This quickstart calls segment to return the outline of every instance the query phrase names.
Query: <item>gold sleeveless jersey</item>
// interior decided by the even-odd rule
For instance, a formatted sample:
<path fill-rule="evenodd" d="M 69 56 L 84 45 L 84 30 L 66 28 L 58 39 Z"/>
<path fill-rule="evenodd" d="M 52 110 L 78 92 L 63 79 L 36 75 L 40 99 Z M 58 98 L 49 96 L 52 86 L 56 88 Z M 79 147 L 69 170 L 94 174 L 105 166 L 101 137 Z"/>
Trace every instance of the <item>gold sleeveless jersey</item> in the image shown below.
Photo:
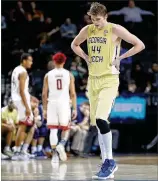
<path fill-rule="evenodd" d="M 100 30 L 95 27 L 95 25 L 89 25 L 88 30 L 88 36 L 87 40 L 88 52 L 90 59 L 91 63 L 90 63 L 88 68 L 89 70 L 89 75 L 92 76 L 97 76 L 108 75 L 119 74 L 119 72 L 112 64 L 116 57 L 118 57 L 120 53 L 120 44 L 116 46 L 112 41 L 112 24 L 110 23 L 108 23 L 104 28 Z"/>

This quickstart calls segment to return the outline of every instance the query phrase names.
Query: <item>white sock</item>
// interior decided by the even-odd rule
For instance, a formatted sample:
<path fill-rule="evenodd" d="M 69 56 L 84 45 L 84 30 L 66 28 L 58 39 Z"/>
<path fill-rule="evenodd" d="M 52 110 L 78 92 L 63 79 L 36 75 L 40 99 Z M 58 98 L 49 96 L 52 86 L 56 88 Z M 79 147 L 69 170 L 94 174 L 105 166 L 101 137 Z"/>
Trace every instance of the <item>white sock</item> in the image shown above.
<path fill-rule="evenodd" d="M 6 151 L 10 151 L 10 147 L 9 146 L 5 146 L 4 150 Z"/>
<path fill-rule="evenodd" d="M 21 150 L 21 146 L 15 148 L 15 152 L 20 152 Z"/>
<path fill-rule="evenodd" d="M 39 152 L 42 151 L 42 145 L 38 145 L 37 148 L 38 153 Z"/>
<path fill-rule="evenodd" d="M 22 151 L 26 152 L 25 151 L 27 152 L 29 145 L 30 144 L 24 144 L 22 148 Z"/>
<path fill-rule="evenodd" d="M 103 140 L 102 135 L 99 130 L 98 132 L 98 139 L 101 152 L 102 163 L 104 163 L 105 159 L 107 159 L 106 152 Z"/>
<path fill-rule="evenodd" d="M 31 153 L 33 154 L 37 151 L 37 147 L 36 146 L 32 146 L 31 149 Z"/>
<path fill-rule="evenodd" d="M 106 152 L 107 159 L 113 159 L 112 152 L 112 135 L 111 131 L 105 134 L 102 134 L 102 137 L 104 144 Z"/>
<path fill-rule="evenodd" d="M 58 132 L 58 129 L 51 129 L 50 132 L 49 141 L 50 139 L 50 145 L 53 146 L 57 145 L 58 141 L 58 134 L 57 136 Z"/>

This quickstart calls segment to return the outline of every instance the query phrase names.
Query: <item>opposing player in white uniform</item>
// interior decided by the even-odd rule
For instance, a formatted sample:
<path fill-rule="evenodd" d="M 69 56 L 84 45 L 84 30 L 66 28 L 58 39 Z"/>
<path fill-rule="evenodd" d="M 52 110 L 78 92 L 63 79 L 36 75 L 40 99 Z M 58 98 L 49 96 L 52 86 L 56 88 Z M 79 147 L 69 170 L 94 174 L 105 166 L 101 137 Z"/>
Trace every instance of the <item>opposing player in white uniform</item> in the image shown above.
<path fill-rule="evenodd" d="M 59 156 L 62 161 L 66 161 L 67 159 L 63 143 L 66 141 L 65 136 L 66 130 L 69 130 L 69 124 L 71 119 L 70 102 L 70 98 L 72 101 L 72 119 L 75 119 L 77 115 L 76 102 L 76 95 L 74 82 L 74 78 L 70 72 L 63 68 L 64 65 L 66 60 L 66 56 L 62 53 L 58 53 L 53 56 L 53 59 L 55 67 L 55 68 L 47 73 L 44 80 L 43 91 L 42 95 L 43 99 L 43 102 L 44 114 L 48 113 L 47 114 L 47 125 L 49 129 L 50 127 L 50 142 L 52 149 L 53 153 L 52 162 L 57 162 L 59 161 L 58 154 L 60 155 Z M 60 141 L 58 145 L 58 139 L 57 132 L 58 134 L 58 129 L 62 129 L 61 141 Z"/>
<path fill-rule="evenodd" d="M 28 159 L 27 154 L 26 152 L 31 141 L 33 134 L 33 115 L 31 109 L 31 104 L 30 99 L 31 97 L 29 93 L 29 77 L 27 73 L 27 69 L 30 69 L 32 65 L 33 61 L 32 57 L 30 54 L 24 53 L 21 57 L 21 64 L 14 69 L 12 73 L 11 82 L 11 96 L 14 103 L 17 108 L 19 116 L 19 126 L 15 143 L 16 149 L 15 155 L 12 158 L 12 160 L 24 159 Z M 23 146 L 22 151 L 21 148 L 21 143 L 24 142 L 25 134 L 26 133 L 28 133 L 26 140 Z"/>

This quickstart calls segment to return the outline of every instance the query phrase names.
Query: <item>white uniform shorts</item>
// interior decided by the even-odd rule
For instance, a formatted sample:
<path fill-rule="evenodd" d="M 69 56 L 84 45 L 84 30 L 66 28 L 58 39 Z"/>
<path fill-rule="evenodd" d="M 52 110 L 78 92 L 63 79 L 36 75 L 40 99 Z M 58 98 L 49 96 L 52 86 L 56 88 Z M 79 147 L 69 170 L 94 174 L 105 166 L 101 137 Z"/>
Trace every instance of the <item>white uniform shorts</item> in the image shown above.
<path fill-rule="evenodd" d="M 71 118 L 70 103 L 66 104 L 63 102 L 48 102 L 47 109 L 47 124 L 48 128 L 52 129 L 53 128 L 61 129 L 65 130 L 69 129 L 69 125 Z"/>
<path fill-rule="evenodd" d="M 32 110 L 31 113 L 31 114 L 28 118 L 26 115 L 26 109 L 22 101 L 13 101 L 18 111 L 19 118 L 19 122 L 28 122 L 29 125 L 29 122 L 33 122 L 33 115 Z M 30 109 L 31 110 L 31 104 L 29 100 L 27 103 Z"/>

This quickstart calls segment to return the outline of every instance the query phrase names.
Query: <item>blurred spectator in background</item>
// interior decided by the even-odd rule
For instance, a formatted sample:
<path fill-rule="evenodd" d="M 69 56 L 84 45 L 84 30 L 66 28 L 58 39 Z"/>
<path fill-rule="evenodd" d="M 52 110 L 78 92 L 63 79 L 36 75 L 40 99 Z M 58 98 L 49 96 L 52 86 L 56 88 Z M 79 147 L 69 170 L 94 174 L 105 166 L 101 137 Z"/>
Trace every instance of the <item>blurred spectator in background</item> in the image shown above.
<path fill-rule="evenodd" d="M 43 32 L 47 32 L 49 36 L 51 36 L 57 33 L 58 31 L 59 33 L 60 28 L 57 26 L 53 25 L 52 20 L 52 18 L 48 17 L 45 19 L 45 24 L 43 26 Z"/>
<path fill-rule="evenodd" d="M 52 19 L 51 17 L 47 17 L 45 20 L 44 24 L 42 28 L 43 33 L 42 34 L 44 34 L 44 33 L 47 34 L 49 40 L 56 48 L 56 46 L 58 47 L 62 46 L 60 44 L 61 35 L 60 34 L 60 30 L 59 26 L 56 26 L 56 25 L 52 23 Z"/>
<path fill-rule="evenodd" d="M 81 92 L 85 93 L 86 91 L 88 79 L 87 80 L 87 75 L 86 75 L 82 77 L 81 82 L 79 86 L 80 92 Z"/>
<path fill-rule="evenodd" d="M 1 20 L 1 33 L 4 35 L 0 37 L 2 38 L 1 42 L 2 40 L 2 48 L 3 46 L 3 42 L 6 42 L 8 38 L 8 30 L 7 25 L 6 18 L 2 13 Z"/>
<path fill-rule="evenodd" d="M 40 46 L 40 50 L 42 54 L 44 52 L 49 53 L 53 53 L 57 52 L 60 48 L 61 45 L 60 40 L 60 35 L 59 31 L 60 29 L 59 27 L 52 24 L 52 18 L 48 17 L 45 20 L 45 21 L 42 27 L 42 31 L 37 37 L 39 41 Z"/>
<path fill-rule="evenodd" d="M 116 11 L 112 11 L 107 14 L 110 15 L 124 15 L 124 21 L 127 22 L 134 22 L 139 23 L 143 21 L 141 14 L 142 15 L 154 15 L 153 13 L 149 11 L 143 10 L 140 8 L 136 6 L 135 7 L 135 3 L 134 0 L 129 0 L 128 5 L 128 7 L 124 7 L 121 9 Z"/>
<path fill-rule="evenodd" d="M 70 68 L 70 72 L 72 73 L 75 78 L 75 88 L 78 93 L 79 90 L 80 80 L 80 76 L 78 71 L 77 68 L 77 62 L 73 61 L 71 64 Z"/>
<path fill-rule="evenodd" d="M 98 132 L 96 126 L 90 126 L 87 136 L 86 140 L 85 141 L 83 152 L 81 155 L 81 157 L 88 157 L 89 153 L 90 154 L 92 146 L 93 146 L 93 143 L 96 139 L 98 135 Z"/>
<path fill-rule="evenodd" d="M 152 65 L 152 69 L 151 67 L 148 71 L 149 80 L 151 84 L 151 91 L 153 92 L 157 92 L 158 88 L 158 63 L 153 63 Z"/>
<path fill-rule="evenodd" d="M 78 115 L 76 121 L 74 121 L 72 122 L 70 135 L 73 136 L 72 146 L 71 147 L 72 151 L 76 153 L 77 154 L 79 154 L 83 152 L 84 148 L 85 140 L 87 136 L 89 128 L 90 111 L 89 103 L 87 102 L 84 103 L 80 106 L 78 108 Z"/>
<path fill-rule="evenodd" d="M 7 28 L 7 25 L 5 16 L 2 16 L 1 19 L 1 29 L 4 30 Z"/>
<path fill-rule="evenodd" d="M 142 15 L 154 15 L 153 13 L 149 11 L 143 10 L 140 8 L 135 6 L 135 4 L 134 0 L 129 0 L 128 5 L 128 7 L 125 7 L 117 11 L 112 11 L 107 14 L 110 15 L 124 15 L 124 25 L 129 31 L 137 36 L 142 37 L 143 35 L 144 34 L 148 34 L 151 30 L 152 32 L 152 23 L 150 23 L 149 19 L 148 21 L 144 21 L 145 19 L 143 21 Z M 146 31 L 142 31 L 142 29 L 146 29 Z"/>
<path fill-rule="evenodd" d="M 74 75 L 75 79 L 75 86 L 77 91 L 80 91 L 80 87 L 81 85 L 81 91 L 85 90 L 85 84 L 87 81 L 86 79 L 87 75 L 87 70 L 84 66 L 82 62 L 83 62 L 81 58 L 78 56 L 76 56 L 74 60 L 75 61 L 72 61 L 70 68 L 70 72 Z M 83 89 L 82 86 L 83 86 L 84 86 Z"/>
<path fill-rule="evenodd" d="M 32 14 L 30 13 L 26 13 L 26 19 L 28 22 L 32 22 L 33 18 L 32 19 Z"/>
<path fill-rule="evenodd" d="M 45 138 L 47 135 L 48 130 L 47 129 L 46 124 L 46 120 L 44 120 L 43 115 L 43 110 L 42 105 L 39 105 L 39 106 L 35 108 L 33 112 L 34 116 L 35 124 L 36 124 L 36 128 L 32 142 L 31 153 L 32 154 L 33 154 L 38 157 L 46 158 L 48 157 L 44 154 L 43 150 L 43 146 L 45 139 Z"/>
<path fill-rule="evenodd" d="M 48 33 L 44 33 L 46 32 L 39 34 L 37 38 L 38 38 L 39 42 L 39 44 L 40 48 L 39 46 L 40 53 L 48 53 L 53 54 L 57 51 L 55 45 L 50 41 L 50 37 L 49 37 Z"/>
<path fill-rule="evenodd" d="M 54 67 L 53 61 L 51 59 L 47 64 L 47 70 L 49 71 L 53 69 Z"/>
<path fill-rule="evenodd" d="M 120 65 L 120 76 L 119 74 L 120 80 L 120 84 L 119 89 L 122 93 L 122 90 L 126 90 L 127 88 L 127 86 L 129 82 L 131 79 L 131 71 L 132 61 L 132 57 L 127 57 L 129 58 L 124 58 L 126 59 L 121 60 Z M 124 48 L 123 49 L 121 45 L 120 50 L 120 55 L 121 55 L 128 51 L 128 49 Z"/>
<path fill-rule="evenodd" d="M 26 14 L 24 7 L 23 6 L 23 2 L 19 1 L 17 3 L 17 7 L 11 11 L 11 19 L 12 21 L 16 21 L 18 23 L 23 23 L 25 20 L 25 12 Z"/>
<path fill-rule="evenodd" d="M 128 93 L 133 93 L 133 94 L 137 92 L 137 87 L 135 83 L 135 81 L 131 80 L 128 84 Z"/>
<path fill-rule="evenodd" d="M 34 19 L 38 18 L 42 23 L 44 20 L 44 15 L 42 11 L 37 9 L 36 4 L 36 3 L 32 1 L 30 4 L 31 8 L 31 10 L 30 11 L 33 16 L 33 20 Z"/>
<path fill-rule="evenodd" d="M 32 80 L 32 84 L 30 84 L 34 87 L 33 92 L 34 90 L 33 96 L 34 94 L 36 98 L 37 97 L 40 101 L 41 97 L 41 92 L 43 84 L 43 80 L 45 75 L 45 71 L 40 69 L 37 69 L 35 70 L 28 75 L 30 75 Z"/>
<path fill-rule="evenodd" d="M 67 18 L 65 21 L 65 23 L 61 25 L 60 29 L 63 45 L 64 50 L 67 49 L 65 50 L 69 49 L 71 43 L 74 38 L 77 34 L 77 29 L 76 25 L 72 23 L 70 18 Z"/>
<path fill-rule="evenodd" d="M 69 19 L 68 17 L 65 21 L 65 23 L 61 25 L 60 32 L 61 30 L 61 36 L 64 38 L 72 40 L 76 35 L 77 33 L 77 28 L 75 24 L 72 24 L 70 17 Z"/>
<path fill-rule="evenodd" d="M 12 142 L 13 137 L 16 132 L 16 125 L 17 125 L 19 120 L 18 119 L 18 113 L 12 101 L 10 99 L 7 106 L 2 108 L 1 113 L 1 118 L 2 124 L 1 126 L 2 136 L 5 135 L 6 135 L 6 141 L 4 150 L 4 154 L 8 156 L 10 159 L 13 155 L 13 154 L 10 147 Z"/>
<path fill-rule="evenodd" d="M 125 95 L 124 96 L 133 94 L 138 93 L 137 87 L 135 81 L 134 80 L 130 80 L 127 86 L 127 90 L 122 91 L 121 95 Z"/>
<path fill-rule="evenodd" d="M 135 82 L 139 93 L 142 92 L 144 92 L 147 85 L 147 80 L 148 78 L 146 73 L 145 73 L 141 64 L 137 63 L 138 64 L 134 65 L 134 68 L 131 74 L 132 81 L 133 79 Z"/>
<path fill-rule="evenodd" d="M 85 14 L 83 17 L 83 19 L 79 27 L 80 31 L 84 26 L 91 24 L 92 24 L 92 23 L 91 19 L 89 15 Z"/>
<path fill-rule="evenodd" d="M 84 61 L 80 58 L 82 57 L 76 56 L 74 60 L 77 64 L 77 69 L 79 73 L 79 75 L 81 78 L 85 75 L 87 74 L 87 70 L 84 65 L 83 62 Z"/>
<path fill-rule="evenodd" d="M 119 141 L 119 137 L 120 135 L 119 130 L 115 129 L 112 129 L 112 147 L 114 152 L 118 149 Z"/>
<path fill-rule="evenodd" d="M 151 85 L 151 81 L 150 83 L 148 80 L 147 85 L 145 89 L 144 93 L 150 93 L 151 91 L 152 86 Z"/>

